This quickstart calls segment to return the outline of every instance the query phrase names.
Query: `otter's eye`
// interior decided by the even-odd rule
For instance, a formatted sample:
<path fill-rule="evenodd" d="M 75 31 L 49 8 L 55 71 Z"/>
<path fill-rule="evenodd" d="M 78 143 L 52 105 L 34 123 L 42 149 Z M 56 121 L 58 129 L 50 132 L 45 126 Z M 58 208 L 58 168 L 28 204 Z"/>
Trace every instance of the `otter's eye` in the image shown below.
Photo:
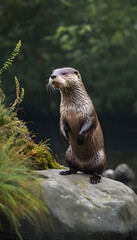
<path fill-rule="evenodd" d="M 63 71 L 62 75 L 66 75 L 65 71 L 64 73 Z"/>
<path fill-rule="evenodd" d="M 77 71 L 73 72 L 77 75 L 78 75 L 78 72 Z"/>

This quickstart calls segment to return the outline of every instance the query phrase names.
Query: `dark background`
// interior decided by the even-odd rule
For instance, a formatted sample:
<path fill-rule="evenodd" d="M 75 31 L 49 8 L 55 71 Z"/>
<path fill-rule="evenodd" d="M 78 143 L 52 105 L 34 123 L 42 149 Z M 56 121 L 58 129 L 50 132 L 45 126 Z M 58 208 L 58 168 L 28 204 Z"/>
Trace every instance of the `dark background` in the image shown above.
<path fill-rule="evenodd" d="M 115 167 L 118 163 L 127 162 L 132 168 L 137 169 L 137 156 L 136 152 L 137 142 L 137 44 L 137 4 L 135 0 L 84 0 L 75 1 L 69 0 L 33 0 L 28 1 L 18 0 L 0 0 L 0 64 L 2 66 L 20 39 L 22 43 L 20 54 L 16 59 L 13 64 L 2 76 L 2 86 L 8 98 L 7 105 L 11 103 L 15 97 L 15 91 L 14 76 L 18 77 L 21 87 L 25 88 L 25 95 L 22 106 L 23 110 L 18 111 L 19 118 L 23 118 L 27 123 L 28 127 L 36 134 L 36 141 L 45 140 L 50 138 L 49 144 L 60 163 L 64 162 L 64 152 L 67 146 L 61 141 L 59 131 L 59 107 L 60 97 L 59 93 L 51 94 L 46 90 L 48 79 L 53 69 L 60 67 L 70 66 L 79 70 L 87 90 L 94 104 L 100 120 L 103 129 L 108 162 L 108 167 Z"/>

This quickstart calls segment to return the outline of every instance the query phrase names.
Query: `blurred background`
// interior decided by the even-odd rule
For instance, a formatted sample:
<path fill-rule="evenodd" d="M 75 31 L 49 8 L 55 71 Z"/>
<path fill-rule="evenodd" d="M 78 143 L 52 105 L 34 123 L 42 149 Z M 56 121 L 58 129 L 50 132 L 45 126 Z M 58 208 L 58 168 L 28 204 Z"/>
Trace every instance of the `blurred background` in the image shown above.
<path fill-rule="evenodd" d="M 18 113 L 19 118 L 23 119 L 27 122 L 28 128 L 36 134 L 35 138 L 36 142 L 43 140 L 49 139 L 50 146 L 59 163 L 64 163 L 64 155 L 67 145 L 61 140 L 59 130 L 59 113 L 60 95 L 58 91 L 56 94 L 51 94 L 47 91 L 46 86 L 50 75 L 53 69 L 66 66 L 73 67 L 79 70 L 86 88 L 94 104 L 100 120 L 103 129 L 105 141 L 105 147 L 107 155 L 107 167 L 115 168 L 119 163 L 126 162 L 137 173 L 137 2 L 134 0 L 78 0 L 19 0 L 0 0 L 0 63 L 1 67 L 15 47 L 18 41 L 21 40 L 22 44 L 20 55 L 16 58 L 13 65 L 3 74 L 2 81 L 3 88 L 8 98 L 7 105 L 11 103 L 15 97 L 15 91 L 14 76 L 18 77 L 21 87 L 25 87 L 25 95 L 23 103 Z"/>

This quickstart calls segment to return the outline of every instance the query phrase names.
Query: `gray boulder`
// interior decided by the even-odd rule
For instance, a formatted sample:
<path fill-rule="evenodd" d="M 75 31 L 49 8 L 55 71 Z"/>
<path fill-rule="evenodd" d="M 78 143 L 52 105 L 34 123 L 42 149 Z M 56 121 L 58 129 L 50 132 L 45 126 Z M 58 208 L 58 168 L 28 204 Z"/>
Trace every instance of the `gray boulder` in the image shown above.
<path fill-rule="evenodd" d="M 103 176 L 108 178 L 116 180 L 124 183 L 127 184 L 135 180 L 135 173 L 133 171 L 127 164 L 123 163 L 121 164 L 120 164 L 117 166 L 115 170 L 109 169 L 106 170 L 103 174 Z"/>
<path fill-rule="evenodd" d="M 137 196 L 131 189 L 122 183 L 112 180 L 106 178 L 102 178 L 102 182 L 95 185 L 89 183 L 90 176 L 84 173 L 80 173 L 67 176 L 63 176 L 59 174 L 60 170 L 54 170 L 39 171 L 40 173 L 48 177 L 41 183 L 42 187 L 41 197 L 44 200 L 48 207 L 50 212 L 49 223 L 45 223 L 45 228 L 44 232 L 39 232 L 27 223 L 22 227 L 22 231 L 24 239 L 33 240 L 99 240 L 137 240 Z"/>
<path fill-rule="evenodd" d="M 125 183 L 133 181 L 135 179 L 135 175 L 133 171 L 127 164 L 123 163 L 123 164 L 118 165 L 116 169 L 115 170 L 115 179 L 117 180 Z"/>
<path fill-rule="evenodd" d="M 108 178 L 116 180 L 115 179 L 115 171 L 112 169 L 108 169 L 104 171 L 106 172 L 103 173 L 103 176 Z"/>

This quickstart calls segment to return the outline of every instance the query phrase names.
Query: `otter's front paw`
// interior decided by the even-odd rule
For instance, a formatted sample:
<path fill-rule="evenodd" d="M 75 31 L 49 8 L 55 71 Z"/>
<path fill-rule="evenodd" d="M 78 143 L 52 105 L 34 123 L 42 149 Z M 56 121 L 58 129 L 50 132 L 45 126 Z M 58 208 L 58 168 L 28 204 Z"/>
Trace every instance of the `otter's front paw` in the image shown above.
<path fill-rule="evenodd" d="M 101 175 L 95 174 L 91 177 L 90 178 L 90 183 L 92 184 L 96 184 L 101 182 Z"/>
<path fill-rule="evenodd" d="M 81 135 L 80 134 L 77 140 L 77 142 L 79 145 L 83 145 L 85 140 L 85 136 Z"/>

